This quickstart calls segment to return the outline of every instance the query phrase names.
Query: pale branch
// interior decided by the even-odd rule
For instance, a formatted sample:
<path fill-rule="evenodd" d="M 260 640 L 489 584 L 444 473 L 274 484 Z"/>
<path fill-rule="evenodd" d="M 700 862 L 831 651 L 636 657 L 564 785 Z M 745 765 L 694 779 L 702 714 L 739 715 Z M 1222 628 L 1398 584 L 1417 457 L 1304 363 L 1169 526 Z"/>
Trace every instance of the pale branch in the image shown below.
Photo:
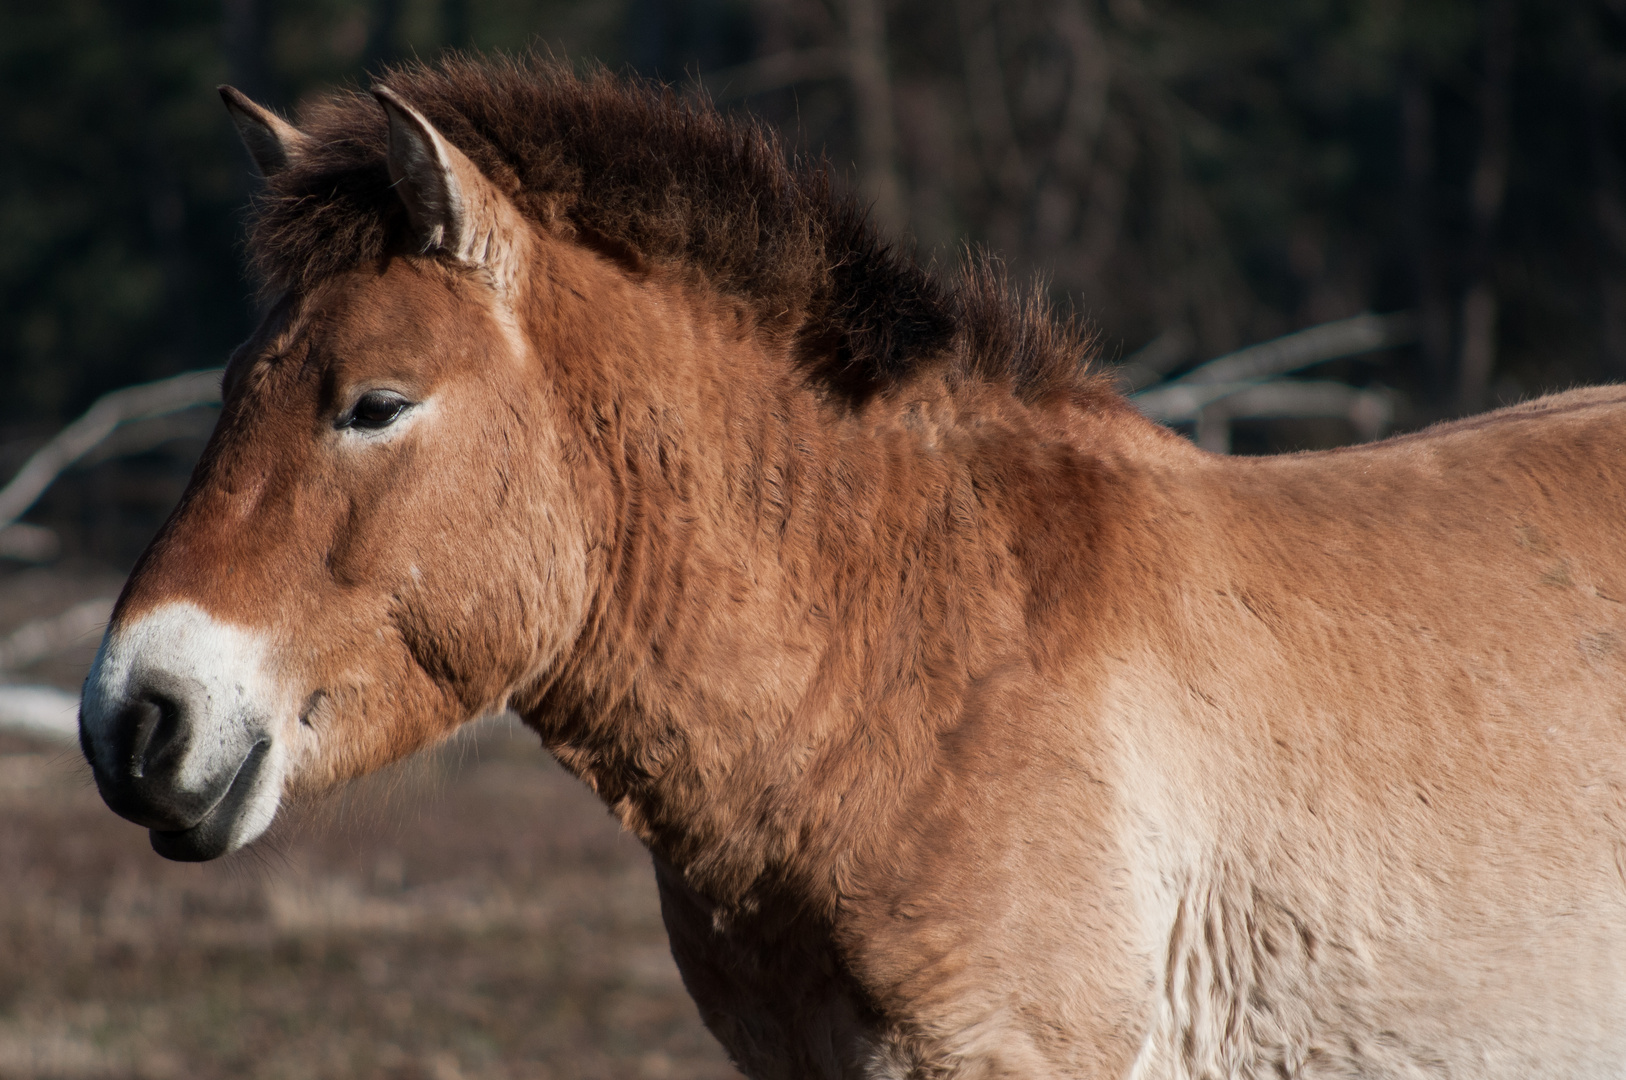
<path fill-rule="evenodd" d="M 1133 401 L 1145 416 L 1166 423 L 1191 422 L 1205 413 L 1213 417 L 1222 413 L 1232 419 L 1277 419 L 1345 416 L 1353 422 L 1363 438 L 1374 438 L 1387 427 L 1393 415 L 1393 405 L 1385 391 L 1362 390 L 1334 381 L 1276 381 L 1259 383 L 1231 383 L 1208 387 L 1187 387 L 1179 384 L 1158 388 L 1157 392 L 1137 396 Z"/>
<path fill-rule="evenodd" d="M 1190 355 L 1195 343 L 1189 330 L 1181 325 L 1166 330 L 1126 358 L 1118 365 L 1115 374 L 1124 392 L 1131 393 L 1143 389 L 1163 378 L 1168 371 L 1184 362 Z"/>
<path fill-rule="evenodd" d="M 144 453 L 172 441 L 182 439 L 205 440 L 213 430 L 217 417 L 211 408 L 199 407 L 126 423 L 81 458 L 77 464 L 81 467 L 89 467 L 109 460 Z"/>
<path fill-rule="evenodd" d="M 1181 377 L 1130 395 L 1142 414 L 1164 423 L 1196 422 L 1197 445 L 1220 453 L 1229 451 L 1231 422 L 1237 418 L 1262 419 L 1342 417 L 1350 421 L 1363 440 L 1379 437 L 1393 420 L 1393 403 L 1385 392 L 1357 389 L 1338 382 L 1267 380 L 1311 365 L 1415 340 L 1415 320 L 1408 312 L 1384 316 L 1369 314 L 1312 327 L 1216 358 Z M 1187 347 L 1177 330 L 1167 331 L 1127 359 L 1118 377 L 1132 389 L 1177 363 L 1181 348 Z"/>
<path fill-rule="evenodd" d="M 34 453 L 6 486 L 0 489 L 0 530 L 13 523 L 32 506 L 57 477 L 126 422 L 161 416 L 191 407 L 216 403 L 220 400 L 220 369 L 192 372 L 111 392 L 98 399 L 90 409 Z"/>
<path fill-rule="evenodd" d="M 1154 387 L 1131 395 L 1131 399 L 1144 416 L 1165 423 L 1189 422 L 1210 405 L 1261 383 L 1254 381 L 1237 381 L 1206 385 L 1194 385 L 1176 381 Z"/>
<path fill-rule="evenodd" d="M 1382 436 L 1393 418 L 1393 403 L 1383 391 L 1358 389 L 1336 382 L 1279 381 L 1253 385 L 1228 397 L 1210 404 L 1197 413 L 1195 439 L 1202 448 L 1221 453 L 1230 452 L 1231 422 L 1240 419 L 1287 419 L 1344 418 L 1355 428 L 1361 440 L 1368 441 Z"/>
<path fill-rule="evenodd" d="M 60 553 L 61 545 L 60 538 L 55 531 L 47 527 L 21 522 L 14 522 L 0 529 L 0 557 L 25 562 L 40 563 L 52 561 Z"/>
<path fill-rule="evenodd" d="M 19 670 L 87 641 L 94 635 L 99 638 L 111 615 L 116 598 L 105 596 L 82 602 L 58 614 L 26 622 L 0 640 L 0 673 Z"/>
<path fill-rule="evenodd" d="M 1364 314 L 1315 326 L 1235 351 L 1203 364 L 1175 381 L 1178 385 L 1207 387 L 1220 384 L 1256 382 L 1318 363 L 1410 343 L 1416 339 L 1415 319 L 1409 311 L 1386 315 Z M 1147 393 L 1162 391 L 1162 386 Z"/>
<path fill-rule="evenodd" d="M 59 741 L 72 742 L 78 738 L 79 696 L 53 686 L 39 685 L 0 685 L 0 730 Z"/>

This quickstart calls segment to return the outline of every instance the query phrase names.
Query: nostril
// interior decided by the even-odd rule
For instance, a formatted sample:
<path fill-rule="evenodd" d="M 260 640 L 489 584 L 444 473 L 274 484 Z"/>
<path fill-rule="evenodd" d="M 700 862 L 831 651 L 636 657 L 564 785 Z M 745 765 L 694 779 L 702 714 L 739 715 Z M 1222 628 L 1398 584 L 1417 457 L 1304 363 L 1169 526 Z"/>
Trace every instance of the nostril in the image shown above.
<path fill-rule="evenodd" d="M 105 770 L 92 763 L 98 789 L 109 806 L 119 814 L 148 828 L 172 831 L 192 828 L 217 804 L 232 781 L 232 772 L 221 773 L 212 760 L 192 761 L 197 715 L 191 694 L 154 686 L 149 682 L 123 701 L 109 723 L 108 766 Z"/>
<path fill-rule="evenodd" d="M 170 697 L 157 693 L 150 693 L 129 705 L 126 714 L 133 723 L 134 736 L 131 745 L 130 775 L 141 779 L 151 774 L 160 774 L 178 764 L 174 759 L 184 752 L 186 741 L 182 738 L 181 707 Z"/>

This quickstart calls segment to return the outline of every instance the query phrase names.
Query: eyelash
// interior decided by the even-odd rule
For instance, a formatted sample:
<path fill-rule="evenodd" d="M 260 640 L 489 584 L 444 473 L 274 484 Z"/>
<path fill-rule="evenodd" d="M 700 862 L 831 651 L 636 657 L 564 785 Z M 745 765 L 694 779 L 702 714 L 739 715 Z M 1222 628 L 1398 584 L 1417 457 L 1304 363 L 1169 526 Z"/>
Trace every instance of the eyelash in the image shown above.
<path fill-rule="evenodd" d="M 378 391 L 369 391 L 361 396 L 349 410 L 341 422 L 341 426 L 366 431 L 376 431 L 389 427 L 413 404 L 396 394 Z"/>

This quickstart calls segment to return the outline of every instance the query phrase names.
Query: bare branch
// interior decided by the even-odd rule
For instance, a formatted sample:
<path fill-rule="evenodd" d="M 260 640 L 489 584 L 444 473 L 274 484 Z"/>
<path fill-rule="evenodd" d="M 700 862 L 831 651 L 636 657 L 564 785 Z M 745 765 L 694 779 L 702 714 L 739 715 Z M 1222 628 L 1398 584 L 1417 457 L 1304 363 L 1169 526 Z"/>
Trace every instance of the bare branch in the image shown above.
<path fill-rule="evenodd" d="M 205 405 L 155 417 L 149 417 L 125 423 L 94 448 L 79 459 L 78 466 L 86 467 L 117 458 L 144 453 L 172 441 L 182 439 L 207 440 L 217 421 L 216 410 Z"/>
<path fill-rule="evenodd" d="M 123 423 L 162 415 L 195 406 L 219 402 L 221 370 L 215 369 L 188 373 L 111 392 L 98 399 L 87 412 L 66 427 L 30 457 L 10 482 L 0 489 L 0 528 L 9 525 L 26 512 L 61 473 L 100 443 Z"/>
<path fill-rule="evenodd" d="M 1388 396 L 1374 391 L 1361 391 L 1342 383 L 1327 381 L 1278 381 L 1261 383 L 1231 383 L 1194 386 L 1177 382 L 1131 398 L 1142 414 L 1164 423 L 1192 422 L 1205 414 L 1215 417 L 1262 419 L 1349 416 L 1366 438 L 1378 437 L 1366 431 L 1379 432 L 1387 427 L 1393 412 Z M 1357 398 L 1365 403 L 1358 417 L 1348 411 Z M 1380 410 L 1372 402 L 1385 401 Z"/>
<path fill-rule="evenodd" d="M 50 561 L 59 554 L 61 546 L 60 538 L 55 531 L 47 527 L 21 522 L 14 522 L 0 530 L 0 557 L 25 562 L 41 563 Z"/>
<path fill-rule="evenodd" d="M 99 637 L 110 618 L 116 598 L 108 596 L 82 602 L 56 615 L 26 622 L 0 641 L 0 672 L 13 671 L 26 667 L 85 642 L 93 635 Z"/>
<path fill-rule="evenodd" d="M 38 737 L 70 742 L 77 739 L 79 696 L 51 686 L 0 685 L 0 729 Z"/>
<path fill-rule="evenodd" d="M 1341 383 L 1326 381 L 1278 381 L 1249 386 L 1227 397 L 1211 402 L 1195 414 L 1197 445 L 1214 452 L 1228 453 L 1230 449 L 1230 424 L 1236 419 L 1287 419 L 1342 418 L 1350 421 L 1363 441 L 1379 438 L 1386 431 L 1393 417 L 1393 403 L 1383 391 L 1357 389 Z"/>
<path fill-rule="evenodd" d="M 1131 395 L 1131 399 L 1138 409 L 1149 418 L 1165 423 L 1189 422 L 1210 405 L 1260 383 L 1245 381 L 1195 385 L 1180 380 Z"/>
<path fill-rule="evenodd" d="M 1119 383 L 1126 393 L 1137 391 L 1159 380 L 1171 369 L 1186 361 L 1195 344 L 1189 329 L 1181 326 L 1165 330 L 1122 362 L 1116 372 Z"/>
<path fill-rule="evenodd" d="M 1197 386 L 1254 381 L 1279 375 L 1313 364 L 1408 343 L 1416 339 L 1415 320 L 1409 311 L 1387 315 L 1363 314 L 1351 318 L 1318 325 L 1236 351 L 1206 363 L 1178 380 L 1182 384 Z"/>

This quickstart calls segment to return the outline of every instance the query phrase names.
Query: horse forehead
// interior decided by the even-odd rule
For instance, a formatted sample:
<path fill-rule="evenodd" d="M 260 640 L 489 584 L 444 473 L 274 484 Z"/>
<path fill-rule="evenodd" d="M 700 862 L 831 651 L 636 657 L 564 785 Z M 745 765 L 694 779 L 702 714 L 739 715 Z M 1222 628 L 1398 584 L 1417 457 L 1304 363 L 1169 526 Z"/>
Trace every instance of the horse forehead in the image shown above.
<path fill-rule="evenodd" d="M 330 282 L 307 303 L 307 331 L 321 359 L 340 368 L 362 368 L 382 362 L 420 365 L 453 359 L 462 351 L 458 345 L 490 335 L 494 330 L 488 309 L 466 288 L 457 287 L 449 272 L 432 267 L 419 268 L 395 258 L 379 272 L 356 272 Z"/>

